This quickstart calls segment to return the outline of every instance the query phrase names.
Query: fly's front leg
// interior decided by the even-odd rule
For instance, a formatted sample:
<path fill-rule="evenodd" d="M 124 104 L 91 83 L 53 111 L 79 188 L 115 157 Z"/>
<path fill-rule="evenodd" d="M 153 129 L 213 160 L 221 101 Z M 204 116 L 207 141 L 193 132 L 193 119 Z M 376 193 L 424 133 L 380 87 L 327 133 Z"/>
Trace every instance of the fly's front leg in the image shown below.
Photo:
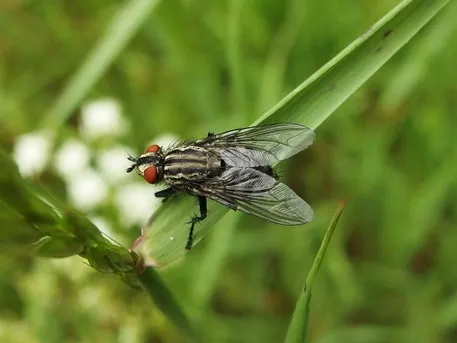
<path fill-rule="evenodd" d="M 193 241 L 193 233 L 195 224 L 203 220 L 207 217 L 207 202 L 206 197 L 202 196 L 198 196 L 199 207 L 200 211 L 200 216 L 196 216 L 192 217 L 189 223 L 191 224 L 191 225 L 187 242 L 185 248 L 187 250 L 191 250 Z"/>
<path fill-rule="evenodd" d="M 168 197 L 172 197 L 171 196 L 176 194 L 177 192 L 176 190 L 170 187 L 171 188 L 169 188 L 156 192 L 154 195 L 159 198 L 165 198 L 161 201 L 164 202 L 170 198 Z"/>

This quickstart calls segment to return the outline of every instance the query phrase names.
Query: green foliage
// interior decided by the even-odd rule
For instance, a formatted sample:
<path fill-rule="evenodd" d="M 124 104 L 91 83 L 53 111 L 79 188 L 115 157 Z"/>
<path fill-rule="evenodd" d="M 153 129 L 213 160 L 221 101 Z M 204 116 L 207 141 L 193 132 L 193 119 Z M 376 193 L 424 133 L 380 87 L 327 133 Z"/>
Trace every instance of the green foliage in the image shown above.
<path fill-rule="evenodd" d="M 426 3 L 418 1 L 406 1 L 398 6 L 374 25 L 364 34 L 318 71 L 291 92 L 261 118 L 254 123 L 290 122 L 299 123 L 315 129 L 397 51 L 424 25 L 446 4 L 445 0 Z M 184 204 L 179 208 L 176 202 L 164 204 L 160 211 L 156 213 L 147 226 L 145 237 L 138 248 L 146 258 L 150 258 L 153 264 L 159 266 L 165 265 L 184 255 L 185 251 L 181 247 L 187 239 L 187 220 L 194 210 L 190 201 L 180 201 Z M 195 244 L 201 239 L 228 210 L 217 204 L 210 206 L 208 219 L 197 228 L 194 240 Z M 178 222 L 172 213 L 183 213 L 183 220 Z"/>
<path fill-rule="evenodd" d="M 19 172 L 8 155 L 0 150 L 2 165 L 0 177 L 4 181 L 3 186 L 8 186 L 10 193 L 2 193 L 1 204 L 7 204 L 18 205 L 22 202 L 21 206 L 16 206 L 13 213 L 5 206 L 2 217 L 2 223 L 9 225 L 2 230 L 3 234 L 0 243 L 4 246 L 18 245 L 23 251 L 30 251 L 41 257 L 67 257 L 78 254 L 86 259 L 93 268 L 100 272 L 118 275 L 128 284 L 135 288 L 139 288 L 139 283 L 144 284 L 145 288 L 152 296 L 161 309 L 187 336 L 195 339 L 195 335 L 181 309 L 176 303 L 170 292 L 151 268 L 145 268 L 141 257 L 121 246 L 113 244 L 103 236 L 96 226 L 83 214 L 71 208 L 57 209 L 43 200 L 43 195 L 39 194 L 37 190 L 32 191 L 27 186 L 27 182 L 20 177 Z M 33 234 L 29 231 L 22 233 L 29 241 L 17 238 L 17 229 L 22 229 L 22 225 L 26 225 L 34 230 Z M 10 201 L 9 194 L 21 194 L 20 201 Z M 12 175 L 13 182 L 6 182 L 8 175 Z"/>
<path fill-rule="evenodd" d="M 299 297 L 287 334 L 285 342 L 288 343 L 301 343 L 306 341 L 309 317 L 310 315 L 310 305 L 312 294 L 312 288 L 314 280 L 320 267 L 333 234 L 344 207 L 344 202 L 342 202 L 338 208 L 328 228 L 310 271 L 307 276 L 304 288 Z"/>
<path fill-rule="evenodd" d="M 197 335 L 184 314 L 183 316 L 182 310 L 176 303 L 173 296 L 170 292 L 157 273 L 149 266 L 145 271 L 139 274 L 139 281 L 150 295 L 154 301 L 154 302 L 167 316 L 171 320 L 185 333 L 188 339 L 194 342 L 200 341 L 197 337 Z"/>
<path fill-rule="evenodd" d="M 124 5 L 108 0 L 94 2 L 38 3 L 9 2 L 0 16 L 2 35 L 0 42 L 0 242 L 0 336 L 2 341 L 77 342 L 147 341 L 180 342 L 185 338 L 213 342 L 278 342 L 293 331 L 302 333 L 307 320 L 307 340 L 315 342 L 454 342 L 457 322 L 455 284 L 455 195 L 457 163 L 453 139 L 457 127 L 454 114 L 455 62 L 455 23 L 456 5 L 444 0 L 404 1 L 383 17 L 397 2 L 387 0 L 368 6 L 355 2 L 273 1 L 269 2 L 127 1 Z M 5 151 L 12 151 L 19 135 L 39 127 L 51 131 L 56 148 L 69 137 L 79 138 L 79 106 L 87 100 L 107 96 L 115 97 L 122 103 L 127 130 L 124 136 L 88 142 L 93 153 L 120 142 L 141 151 L 158 133 L 173 133 L 188 138 L 263 121 L 294 121 L 318 128 L 316 145 L 280 166 L 281 177 L 313 206 L 317 215 L 315 221 L 303 228 L 282 228 L 210 203 L 208 220 L 198 227 L 196 241 L 207 235 L 183 260 L 158 272 L 142 263 L 163 265 L 181 258 L 188 217 L 196 209 L 193 199 L 183 198 L 161 207 L 150 220 L 147 240 L 136 246 L 142 256 L 125 248 L 139 235 L 139 226 L 128 227 L 118 216 L 113 189 L 103 204 L 88 214 L 70 207 L 65 184 L 50 166 L 32 179 L 23 179 Z M 310 267 L 335 202 L 343 197 L 350 200 L 314 286 L 310 319 L 306 311 L 310 292 L 301 294 L 291 325 L 289 320 L 302 285 L 303 270 Z M 90 219 L 93 215 L 107 217 L 120 244 L 104 236 Z M 357 92 L 358 88 L 416 33 L 417 37 Z M 154 301 L 146 302 L 141 286 Z M 70 257 L 56 260 L 35 257 Z M 417 31 L 436 15 L 421 33 Z M 338 108 L 335 116 L 319 127 Z M 124 284 L 106 274 L 123 279 Z"/>

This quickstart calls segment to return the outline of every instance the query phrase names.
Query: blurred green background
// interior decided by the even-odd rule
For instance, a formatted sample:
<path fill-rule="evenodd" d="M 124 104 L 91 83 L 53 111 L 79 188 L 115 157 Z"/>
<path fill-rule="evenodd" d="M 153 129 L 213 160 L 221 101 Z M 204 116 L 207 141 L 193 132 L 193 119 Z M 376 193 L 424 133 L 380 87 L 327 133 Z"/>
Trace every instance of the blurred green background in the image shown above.
<path fill-rule="evenodd" d="M 310 342 L 457 342 L 457 206 L 457 159 L 455 139 L 457 135 L 457 70 L 456 66 L 457 12 L 453 5 L 437 16 L 318 129 L 315 145 L 279 166 L 280 177 L 315 208 L 317 218 L 304 228 L 282 227 L 239 213 L 227 215 L 183 261 L 160 271 L 173 293 L 210 342 L 282 342 L 294 307 L 325 230 L 340 200 L 348 201 L 315 286 L 311 305 Z M 48 149 L 37 171 L 26 176 L 61 202 L 69 202 L 85 211 L 102 230 L 128 247 L 139 234 L 139 220 L 124 214 L 146 206 L 149 192 L 135 176 L 110 178 L 124 172 L 126 152 L 139 153 L 156 138 L 163 142 L 175 138 L 203 137 L 209 131 L 216 132 L 249 125 L 297 85 L 322 66 L 397 4 L 397 0 L 261 1 L 163 1 L 152 8 L 136 34 L 53 137 L 53 147 L 36 136 L 53 125 L 48 116 L 62 90 L 93 49 L 123 2 L 110 0 L 84 1 L 47 1 L 3 0 L 0 4 L 0 146 L 25 165 Z M 180 342 L 182 338 L 144 293 L 133 290 L 114 277 L 93 271 L 79 256 L 63 259 L 39 259 L 2 243 L 0 257 L 0 341 L 9 342 Z M 91 134 L 84 116 L 91 109 L 115 118 L 105 123 L 106 132 Z M 85 162 L 77 163 L 60 149 L 71 141 L 83 151 Z M 100 200 L 86 203 L 80 197 Z M 95 192 L 77 193 L 85 187 Z"/>

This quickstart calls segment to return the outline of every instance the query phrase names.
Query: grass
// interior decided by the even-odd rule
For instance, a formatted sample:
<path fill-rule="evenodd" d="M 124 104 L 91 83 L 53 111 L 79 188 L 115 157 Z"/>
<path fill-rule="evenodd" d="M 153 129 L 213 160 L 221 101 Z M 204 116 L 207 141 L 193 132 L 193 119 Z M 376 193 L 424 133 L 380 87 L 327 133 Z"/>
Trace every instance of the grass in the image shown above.
<path fill-rule="evenodd" d="M 317 130 L 318 140 L 313 148 L 280 166 L 284 179 L 312 204 L 319 216 L 304 230 L 278 227 L 251 217 L 233 213 L 224 217 L 184 261 L 160 272 L 165 284 L 202 331 L 204 341 L 231 342 L 282 342 L 303 281 L 303 270 L 309 269 L 335 204 L 343 197 L 350 199 L 313 292 L 309 338 L 312 342 L 455 341 L 455 279 L 452 266 L 455 261 L 455 157 L 452 138 L 455 130 L 454 64 L 455 46 L 439 42 L 455 38 L 454 14 L 456 6 L 452 5 L 432 20 L 430 24 Z M 119 140 L 140 150 L 158 133 L 171 132 L 187 137 L 249 124 L 344 48 L 395 5 L 395 1 L 383 1 L 362 10 L 358 2 L 330 2 L 324 11 L 320 3 L 287 2 L 211 4 L 195 1 L 183 6 L 175 1 L 156 3 L 148 17 L 146 9 L 129 24 L 133 40 L 116 42 L 118 48 L 124 47 L 116 59 L 111 57 L 69 93 L 69 75 L 82 64 L 90 46 L 94 46 L 117 11 L 118 3 L 106 0 L 81 4 L 16 4 L 1 16 L 2 30 L 0 69 L 0 145 L 11 150 L 16 135 L 36 128 L 37 122 L 60 129 L 57 143 L 69 136 L 78 137 L 78 105 L 80 100 L 106 96 L 118 98 L 133 129 Z M 39 260 L 6 248 L 0 256 L 1 326 L 7 328 L 3 341 L 67 341 L 160 340 L 166 342 L 180 341 L 177 330 L 139 293 L 112 278 L 91 271 L 76 257 L 60 260 Z M 138 236 L 138 227 L 126 228 L 118 219 L 110 198 L 96 212 L 109 218 L 116 234 L 127 242 Z M 35 181 L 65 202 L 66 195 L 61 181 L 50 168 Z M 110 140 L 91 144 L 94 151 L 114 143 Z M 59 94 L 72 94 L 56 112 Z M 305 100 L 295 113 L 304 114 L 312 103 Z M 329 114 L 341 103 L 342 98 L 331 99 Z M 309 116 L 314 128 L 322 121 Z M 440 1 L 429 1 L 429 6 L 439 6 Z M 207 222 L 212 226 L 219 218 L 214 217 Z M 18 228 L 20 221 L 9 219 Z M 59 113 L 47 117 L 41 113 Z"/>
<path fill-rule="evenodd" d="M 312 287 L 315 279 L 332 237 L 336 228 L 336 226 L 344 208 L 345 202 L 341 202 L 337 209 L 328 229 L 323 239 L 321 246 L 317 252 L 316 257 L 306 279 L 304 287 L 299 297 L 288 329 L 285 341 L 287 343 L 297 343 L 306 342 L 308 329 L 308 325 L 310 314 L 310 306 L 312 295 Z"/>

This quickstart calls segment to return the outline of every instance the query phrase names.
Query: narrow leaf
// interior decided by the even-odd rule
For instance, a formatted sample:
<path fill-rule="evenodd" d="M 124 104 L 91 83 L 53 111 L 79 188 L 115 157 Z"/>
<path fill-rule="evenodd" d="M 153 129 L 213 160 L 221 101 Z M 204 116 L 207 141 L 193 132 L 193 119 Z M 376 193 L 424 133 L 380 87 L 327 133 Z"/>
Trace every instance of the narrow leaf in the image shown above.
<path fill-rule="evenodd" d="M 288 343 L 304 343 L 307 335 L 307 326 L 309 318 L 309 309 L 311 297 L 312 285 L 319 269 L 328 246 L 344 207 L 345 203 L 343 201 L 337 209 L 335 214 L 325 235 L 320 248 L 317 254 L 311 269 L 306 279 L 305 286 L 303 292 L 301 293 L 291 320 L 285 342 Z"/>
<path fill-rule="evenodd" d="M 291 92 L 261 118 L 257 122 L 263 122 L 290 121 L 303 123 L 312 128 L 316 128 L 383 65 L 447 4 L 450 0 L 433 0 L 429 1 L 417 0 L 403 1 L 318 71 Z"/>

